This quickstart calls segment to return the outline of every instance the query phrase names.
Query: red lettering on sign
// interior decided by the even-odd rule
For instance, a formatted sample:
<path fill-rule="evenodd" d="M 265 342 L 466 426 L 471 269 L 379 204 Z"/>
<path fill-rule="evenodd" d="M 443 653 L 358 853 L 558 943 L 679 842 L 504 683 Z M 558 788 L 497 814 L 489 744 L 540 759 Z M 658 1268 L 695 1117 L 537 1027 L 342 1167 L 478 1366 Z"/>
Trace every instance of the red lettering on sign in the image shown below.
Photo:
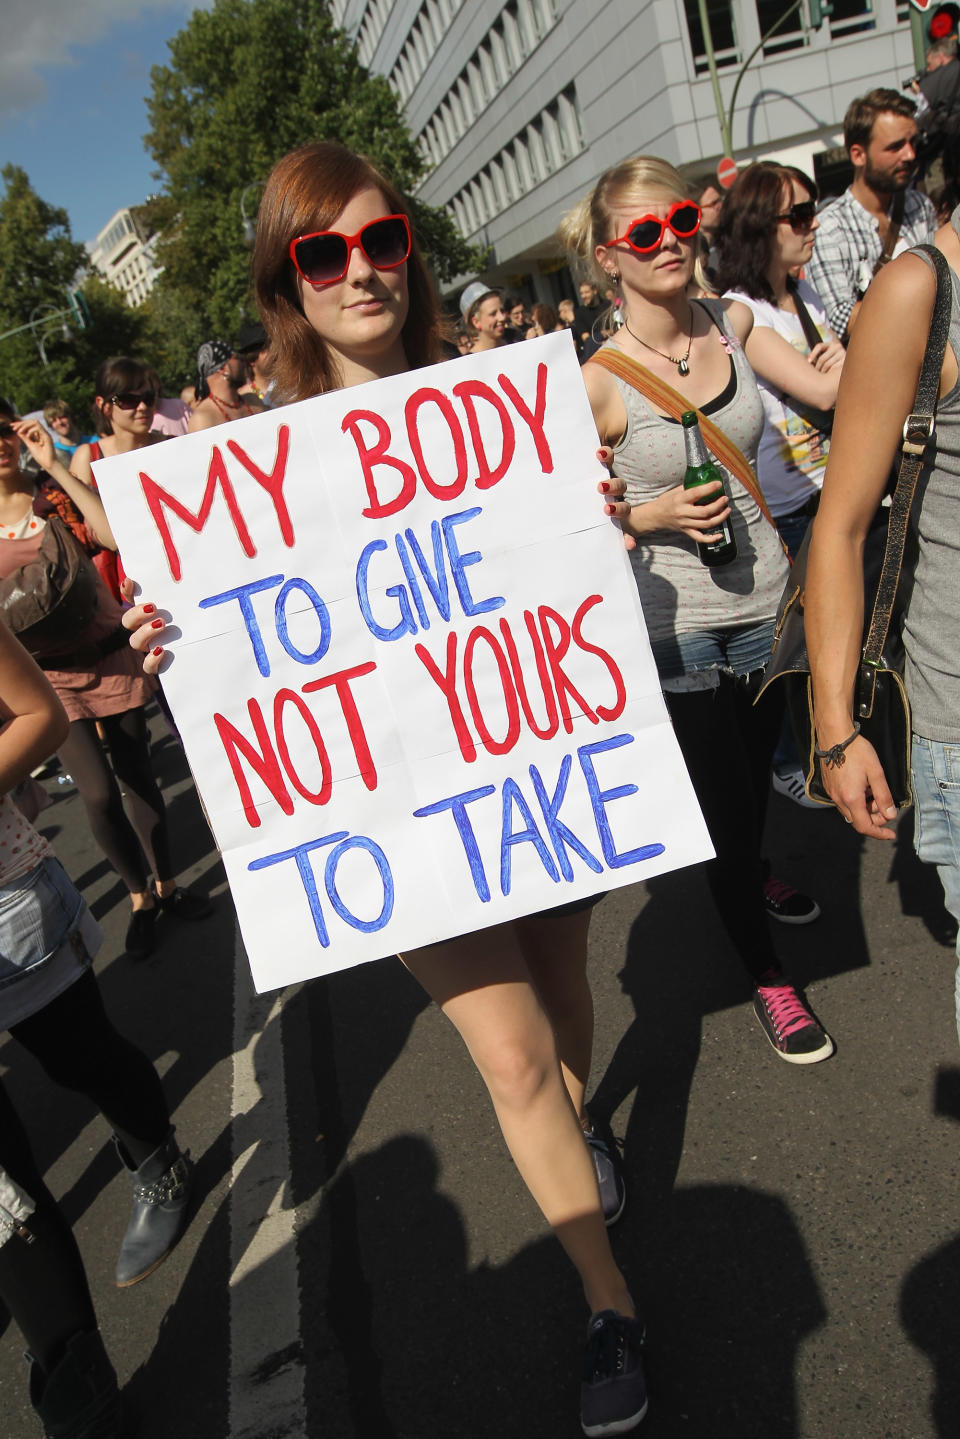
<path fill-rule="evenodd" d="M 245 816 L 249 825 L 255 828 L 260 826 L 261 819 L 253 799 L 248 780 L 238 756 L 238 750 L 266 786 L 284 814 L 291 815 L 294 811 L 294 803 L 285 786 L 278 759 L 270 739 L 260 706 L 252 697 L 248 702 L 248 711 L 259 747 L 259 751 L 223 714 L 214 713 L 213 719 L 228 759 L 242 803 Z"/>
<path fill-rule="evenodd" d="M 479 626 L 470 631 L 464 648 L 463 663 L 465 687 L 474 723 L 485 749 L 491 754 L 504 754 L 512 750 L 520 734 L 520 715 L 516 692 L 511 677 L 510 668 L 506 655 L 493 634 L 483 626 Z M 503 739 L 498 741 L 493 738 L 485 721 L 477 693 L 473 672 L 473 657 L 476 644 L 482 639 L 488 644 L 497 665 L 507 714 L 507 729 Z"/>
<path fill-rule="evenodd" d="M 414 648 L 418 657 L 443 694 L 446 701 L 462 757 L 467 762 L 473 762 L 477 756 L 477 751 L 464 717 L 456 691 L 457 632 L 451 630 L 446 637 L 446 668 L 442 672 L 424 645 L 418 643 Z"/>
<path fill-rule="evenodd" d="M 288 424 L 279 425 L 277 433 L 277 451 L 272 470 L 268 473 L 262 470 L 234 439 L 227 440 L 227 448 L 269 495 L 273 504 L 282 538 L 289 548 L 294 545 L 294 534 L 287 507 L 282 492 L 288 455 L 290 430 Z"/>
<path fill-rule="evenodd" d="M 303 693 L 315 692 L 332 686 L 336 691 L 361 776 L 368 790 L 374 790 L 378 783 L 377 772 L 364 729 L 350 685 L 352 680 L 374 671 L 377 667 L 375 661 L 369 661 L 307 683 L 302 688 Z"/>
<path fill-rule="evenodd" d="M 213 446 L 204 495 L 199 509 L 195 514 L 141 470 L 139 476 L 146 501 L 163 543 L 169 569 L 174 581 L 180 582 L 182 570 L 179 555 L 172 539 L 164 508 L 168 508 L 198 534 L 206 524 L 210 514 L 217 485 L 221 488 L 230 516 L 244 552 L 252 558 L 257 552 L 236 499 L 226 466 L 218 446 Z"/>
<path fill-rule="evenodd" d="M 329 801 L 332 789 L 332 773 L 328 753 L 319 727 L 312 713 L 300 695 L 289 689 L 281 689 L 274 697 L 274 726 L 279 754 L 290 782 L 301 796 L 313 804 L 324 805 Z M 315 746 L 321 769 L 321 787 L 319 791 L 310 791 L 302 782 L 292 763 L 284 727 L 284 708 L 291 703 L 300 715 Z"/>
<path fill-rule="evenodd" d="M 500 397 L 484 382 L 477 380 L 467 380 L 453 387 L 453 392 L 460 400 L 463 405 L 472 442 L 478 464 L 477 488 L 483 489 L 493 487 L 507 472 L 515 451 L 515 430 L 508 411 Z M 481 399 L 492 405 L 497 412 L 501 426 L 501 456 L 496 465 L 491 466 L 485 450 L 476 409 L 476 401 Z"/>
<path fill-rule="evenodd" d="M 415 392 L 407 400 L 404 411 L 407 435 L 415 461 L 425 488 L 436 498 L 442 500 L 455 498 L 463 491 L 467 477 L 467 464 L 466 447 L 462 428 L 450 399 L 437 389 L 424 388 Z M 434 403 L 440 411 L 450 431 L 457 468 L 457 478 L 445 486 L 433 477 L 427 467 L 418 428 L 419 411 L 425 403 Z"/>
<path fill-rule="evenodd" d="M 413 497 L 416 487 L 416 472 L 407 462 L 386 453 L 391 437 L 389 426 L 383 418 L 374 412 L 366 410 L 354 410 L 344 417 L 341 428 L 344 433 L 349 431 L 357 448 L 370 506 L 361 512 L 366 517 L 379 518 L 388 516 L 404 508 Z M 374 476 L 374 469 L 379 466 L 389 466 L 401 475 L 402 485 L 395 497 L 387 502 L 380 499 Z M 378 438 L 372 448 L 367 446 L 360 427 L 362 421 L 375 426 Z"/>
<path fill-rule="evenodd" d="M 536 396 L 532 412 L 508 377 L 502 374 L 498 376 L 498 382 L 530 430 L 535 443 L 538 459 L 544 474 L 552 473 L 553 469 L 552 455 L 547 441 L 543 423 L 546 405 L 547 366 L 541 362 L 537 370 Z"/>

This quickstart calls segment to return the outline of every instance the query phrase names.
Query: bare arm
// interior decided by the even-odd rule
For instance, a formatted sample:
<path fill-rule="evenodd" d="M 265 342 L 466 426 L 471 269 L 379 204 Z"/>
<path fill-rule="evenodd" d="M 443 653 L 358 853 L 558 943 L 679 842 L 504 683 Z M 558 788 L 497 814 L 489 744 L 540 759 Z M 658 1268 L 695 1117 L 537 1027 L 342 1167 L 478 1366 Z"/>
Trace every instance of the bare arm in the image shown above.
<path fill-rule="evenodd" d="M 105 547 L 115 551 L 117 547 L 100 496 L 70 472 L 57 457 L 51 437 L 41 426 L 31 421 L 17 421 L 14 426 L 19 437 L 39 464 L 62 488 L 71 498 L 100 544 Z"/>
<path fill-rule="evenodd" d="M 836 402 L 843 363 L 832 365 L 829 369 L 821 370 L 816 361 L 828 347 L 819 345 L 809 357 L 803 355 L 770 327 L 754 325 L 745 345 L 745 353 L 755 373 L 787 396 L 821 410 L 830 410 Z"/>
<path fill-rule="evenodd" d="M 69 468 L 71 474 L 75 476 L 78 480 L 89 488 L 93 488 L 93 479 L 91 455 L 91 448 L 88 443 L 78 446 L 72 457 Z"/>
<path fill-rule="evenodd" d="M 863 545 L 899 446 L 904 420 L 912 408 L 933 307 L 935 280 L 925 262 L 906 254 L 885 268 L 870 287 L 844 367 L 820 508 L 814 525 L 809 554 L 805 601 L 805 629 L 813 679 L 818 746 L 825 749 L 846 739 L 854 729 L 853 688 L 863 640 Z M 824 784 L 839 809 L 861 833 L 884 839 L 894 838 L 888 823 L 897 813 L 873 746 L 860 736 L 846 749 L 844 765 L 824 768 Z M 955 363 L 949 351 L 945 367 Z"/>
<path fill-rule="evenodd" d="M 37 765 L 54 753 L 67 735 L 68 723 L 63 707 L 45 676 L 4 624 L 0 621 L 0 792 L 7 793 Z"/>
<path fill-rule="evenodd" d="M 203 402 L 194 409 L 188 422 L 187 433 L 191 433 L 216 426 L 222 422 L 222 418 L 212 406 Z"/>

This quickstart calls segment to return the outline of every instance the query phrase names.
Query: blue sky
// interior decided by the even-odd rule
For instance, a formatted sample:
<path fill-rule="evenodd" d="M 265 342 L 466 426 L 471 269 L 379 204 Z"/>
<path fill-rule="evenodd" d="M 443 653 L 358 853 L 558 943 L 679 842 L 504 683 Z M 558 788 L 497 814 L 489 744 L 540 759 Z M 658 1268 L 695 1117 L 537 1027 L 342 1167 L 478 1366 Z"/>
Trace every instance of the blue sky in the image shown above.
<path fill-rule="evenodd" d="M 20 0 L 5 0 L 2 54 L 0 58 L 0 158 L 23 167 L 41 198 L 68 209 L 74 239 L 91 241 L 119 207 L 142 202 L 156 186 L 150 175 L 153 167 L 141 140 L 147 128 L 145 100 L 151 66 L 168 61 L 167 41 L 184 26 L 198 0 Z"/>

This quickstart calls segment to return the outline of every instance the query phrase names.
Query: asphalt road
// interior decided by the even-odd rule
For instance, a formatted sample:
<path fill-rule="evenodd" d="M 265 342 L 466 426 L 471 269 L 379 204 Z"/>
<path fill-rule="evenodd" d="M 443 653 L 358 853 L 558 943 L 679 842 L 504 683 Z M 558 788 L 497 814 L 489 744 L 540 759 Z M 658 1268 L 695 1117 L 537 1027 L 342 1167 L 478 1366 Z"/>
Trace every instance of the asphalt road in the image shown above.
<path fill-rule="evenodd" d="M 50 1184 L 75 1227 L 108 1346 L 124 1385 L 132 1432 L 144 1439 L 487 1439 L 575 1439 L 583 1307 L 575 1278 L 519 1181 L 461 1043 L 394 959 L 274 995 L 253 996 L 221 869 L 175 743 L 157 726 L 156 758 L 185 875 L 220 897 L 211 920 L 167 930 L 149 962 L 121 959 L 124 897 L 89 837 L 73 787 L 46 782 L 54 801 L 40 820 L 106 930 L 97 969 L 114 1020 L 151 1055 L 164 1077 L 181 1139 L 198 1161 L 195 1216 L 176 1254 L 141 1286 L 118 1292 L 111 1275 L 130 1200 L 103 1122 L 84 1100 L 54 1088 L 9 1038 L 0 1044 L 0 1074 L 30 1126 Z M 813 927 L 776 930 L 783 957 L 838 1044 L 834 1059 L 805 1069 L 778 1061 L 755 1021 L 743 972 L 720 936 L 700 874 L 691 870 L 613 893 L 595 913 L 591 951 L 597 1010 L 594 1101 L 624 1137 L 630 1205 L 614 1233 L 614 1247 L 648 1319 L 651 1439 L 955 1439 L 960 1432 L 958 1173 L 960 1057 L 953 1023 L 953 944 L 935 880 L 911 856 L 908 818 L 896 846 L 866 848 L 832 813 L 808 813 L 775 796 L 768 837 L 777 872 L 818 895 L 824 915 Z M 0 1317 L 0 1439 L 34 1439 L 19 1333 Z"/>

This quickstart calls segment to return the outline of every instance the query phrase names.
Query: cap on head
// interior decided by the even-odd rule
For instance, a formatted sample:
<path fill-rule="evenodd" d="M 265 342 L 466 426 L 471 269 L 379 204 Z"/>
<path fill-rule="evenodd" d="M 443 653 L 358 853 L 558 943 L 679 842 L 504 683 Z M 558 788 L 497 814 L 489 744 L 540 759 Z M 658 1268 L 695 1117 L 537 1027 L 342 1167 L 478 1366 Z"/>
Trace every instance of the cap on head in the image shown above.
<path fill-rule="evenodd" d="M 236 352 L 243 354 L 254 350 L 259 351 L 266 348 L 268 342 L 265 328 L 257 321 L 247 321 L 241 327 L 237 335 Z"/>
<path fill-rule="evenodd" d="M 461 315 L 465 317 L 473 304 L 483 296 L 491 292 L 491 285 L 478 280 L 468 285 L 461 295 L 459 300 Z"/>

